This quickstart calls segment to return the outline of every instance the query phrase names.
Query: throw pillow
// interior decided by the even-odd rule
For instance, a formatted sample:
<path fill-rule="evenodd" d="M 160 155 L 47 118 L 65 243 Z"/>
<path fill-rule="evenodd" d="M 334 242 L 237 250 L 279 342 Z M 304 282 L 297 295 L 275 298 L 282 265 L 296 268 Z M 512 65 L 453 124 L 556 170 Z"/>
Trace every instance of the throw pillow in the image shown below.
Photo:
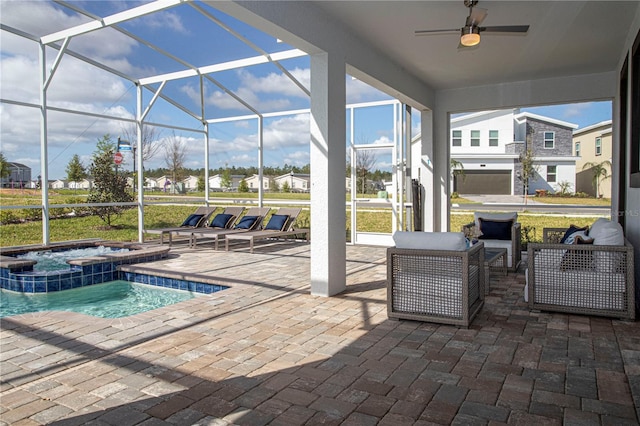
<path fill-rule="evenodd" d="M 572 270 L 592 270 L 594 265 L 594 259 L 593 252 L 589 250 L 583 250 L 567 249 L 563 255 L 560 267 L 561 271 Z M 568 236 L 564 242 L 564 244 L 571 245 L 576 245 L 593 244 L 594 239 L 587 235 L 587 230 L 579 230 Z"/>
<path fill-rule="evenodd" d="M 585 229 L 576 231 L 569 235 L 564 239 L 564 244 L 593 244 L 594 240 L 591 236 L 587 235 L 587 231 Z"/>
<path fill-rule="evenodd" d="M 234 215 L 221 213 L 216 215 L 209 225 L 209 227 L 216 228 L 224 229 L 229 227 L 233 221 L 234 217 Z"/>
<path fill-rule="evenodd" d="M 257 224 L 259 221 L 260 216 L 244 216 L 240 221 L 239 223 L 235 225 L 234 229 L 244 229 L 249 230 L 254 229 L 254 228 Z"/>
<path fill-rule="evenodd" d="M 273 214 L 266 226 L 265 227 L 266 230 L 275 230 L 280 231 L 284 229 L 286 224 L 287 224 L 289 217 L 289 215 L 283 215 Z"/>
<path fill-rule="evenodd" d="M 587 234 L 588 232 L 588 226 L 583 227 L 579 227 L 575 225 L 572 224 L 567 230 L 563 236 L 560 241 L 560 243 L 565 243 L 566 240 L 569 236 L 578 231 L 586 231 Z M 571 243 L 570 243 L 568 244 L 573 244 Z"/>
<path fill-rule="evenodd" d="M 190 214 L 181 225 L 183 227 L 194 227 L 198 226 L 198 225 L 204 216 L 203 214 Z"/>
<path fill-rule="evenodd" d="M 513 225 L 513 219 L 507 220 L 486 220 L 482 218 L 479 218 L 479 229 L 481 234 L 478 239 L 508 240 L 511 240 L 511 229 Z"/>
<path fill-rule="evenodd" d="M 514 223 L 517 222 L 518 216 L 517 212 L 500 213 L 482 212 L 474 212 L 474 222 L 477 229 L 480 226 L 479 219 L 488 220 L 499 221 L 512 220 Z"/>

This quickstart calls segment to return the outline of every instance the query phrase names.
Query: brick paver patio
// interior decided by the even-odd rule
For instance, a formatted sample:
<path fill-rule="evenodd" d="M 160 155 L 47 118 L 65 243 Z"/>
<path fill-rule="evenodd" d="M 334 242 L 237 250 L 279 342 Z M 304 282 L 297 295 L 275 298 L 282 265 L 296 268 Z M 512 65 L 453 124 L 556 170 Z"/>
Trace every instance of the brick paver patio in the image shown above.
<path fill-rule="evenodd" d="M 195 250 L 177 246 L 169 259 L 141 266 L 147 270 L 170 271 L 184 276 L 199 275 L 232 287 L 227 290 L 127 318 L 104 319 L 57 311 L 2 318 L 0 419 L 2 424 L 105 425 L 169 424 L 308 425 L 549 424 L 638 425 L 640 400 L 640 328 L 637 323 L 601 318 L 530 311 L 523 300 L 524 272 L 492 277 L 491 292 L 482 311 L 468 329 L 419 322 L 387 320 L 385 249 L 348 246 L 348 287 L 345 293 L 328 299 L 309 295 L 309 246 L 305 244 L 262 244 L 250 255 L 245 249 L 226 253 L 202 246 Z"/>

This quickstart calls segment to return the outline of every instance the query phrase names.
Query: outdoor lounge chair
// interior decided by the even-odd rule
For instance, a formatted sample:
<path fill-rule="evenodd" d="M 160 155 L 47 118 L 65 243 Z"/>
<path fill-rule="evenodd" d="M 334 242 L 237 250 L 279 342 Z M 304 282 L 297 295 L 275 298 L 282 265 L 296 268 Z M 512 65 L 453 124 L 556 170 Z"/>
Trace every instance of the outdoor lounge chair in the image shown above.
<path fill-rule="evenodd" d="M 249 208 L 244 216 L 239 217 L 244 209 L 243 207 L 232 207 L 224 210 L 230 212 L 226 214 L 232 214 L 236 217 L 226 228 L 205 227 L 192 230 L 186 230 L 180 231 L 179 235 L 188 235 L 190 238 L 190 247 L 196 248 L 198 237 L 203 238 L 213 239 L 216 251 L 218 248 L 218 242 L 220 238 L 230 234 L 249 232 L 249 231 L 260 228 L 264 219 L 271 209 L 267 207 L 253 207 Z M 256 217 L 254 221 L 248 219 L 252 217 Z"/>
<path fill-rule="evenodd" d="M 195 229 L 204 226 L 213 212 L 218 208 L 214 207 L 201 206 L 196 209 L 195 212 L 187 217 L 180 226 L 154 229 L 145 229 L 143 233 L 156 234 L 160 234 L 160 244 L 163 244 L 165 235 L 169 235 L 169 246 L 172 242 L 172 233 L 179 231 L 183 231 L 187 229 Z"/>
<path fill-rule="evenodd" d="M 396 245 L 387 249 L 387 314 L 390 319 L 404 319 L 456 325 L 467 327 L 484 304 L 484 245 L 482 241 L 468 248 L 463 232 L 395 232 L 393 238 Z"/>
<path fill-rule="evenodd" d="M 474 212 L 474 222 L 462 226 L 462 231 L 469 239 L 473 239 L 477 238 L 484 243 L 485 248 L 502 248 L 507 250 L 507 266 L 510 271 L 516 271 L 521 263 L 521 225 L 517 220 L 517 212 L 500 213 L 480 212 Z"/>
<path fill-rule="evenodd" d="M 298 229 L 294 228 L 297 217 L 302 210 L 299 208 L 280 208 L 270 219 L 263 229 L 244 233 L 226 235 L 225 242 L 225 249 L 229 251 L 229 242 L 233 240 L 242 240 L 249 241 L 250 251 L 253 254 L 254 241 L 264 239 L 270 239 L 288 237 L 299 235 L 305 235 L 308 242 L 309 240 L 310 229 Z"/>

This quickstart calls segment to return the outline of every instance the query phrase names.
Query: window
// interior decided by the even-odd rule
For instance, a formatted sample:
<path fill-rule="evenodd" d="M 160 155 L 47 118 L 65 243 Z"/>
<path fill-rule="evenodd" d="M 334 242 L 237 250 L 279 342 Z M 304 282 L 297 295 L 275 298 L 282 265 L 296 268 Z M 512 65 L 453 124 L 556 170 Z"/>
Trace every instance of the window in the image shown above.
<path fill-rule="evenodd" d="M 544 148 L 546 149 L 550 149 L 554 148 L 555 142 L 555 133 L 553 132 L 544 132 Z"/>
<path fill-rule="evenodd" d="M 602 153 L 602 142 L 600 137 L 597 137 L 595 141 L 595 154 L 596 156 L 600 156 Z"/>
<path fill-rule="evenodd" d="M 547 168 L 547 179 L 546 179 L 548 183 L 555 183 L 556 181 L 556 167 L 558 166 L 552 165 L 548 165 Z"/>
<path fill-rule="evenodd" d="M 579 157 L 581 156 L 580 147 L 580 142 L 576 142 L 575 145 L 575 155 Z"/>
<path fill-rule="evenodd" d="M 462 131 L 460 130 L 453 130 L 452 133 L 452 146 L 462 146 Z"/>
<path fill-rule="evenodd" d="M 489 133 L 489 146 L 496 147 L 498 146 L 499 131 L 497 130 L 490 130 Z"/>
<path fill-rule="evenodd" d="M 480 131 L 478 130 L 472 130 L 471 133 L 471 146 L 480 146 Z"/>

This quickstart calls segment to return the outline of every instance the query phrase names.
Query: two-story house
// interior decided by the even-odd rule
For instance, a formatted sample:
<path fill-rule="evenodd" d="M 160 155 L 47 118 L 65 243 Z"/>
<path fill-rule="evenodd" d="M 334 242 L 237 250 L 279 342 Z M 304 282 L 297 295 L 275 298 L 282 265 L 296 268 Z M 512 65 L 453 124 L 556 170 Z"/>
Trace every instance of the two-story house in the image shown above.
<path fill-rule="evenodd" d="M 553 192 L 559 189 L 558 183 L 567 183 L 572 191 L 575 186 L 576 157 L 573 156 L 572 143 L 572 133 L 578 126 L 574 124 L 526 112 L 521 113 L 518 109 L 485 111 L 461 115 L 451 119 L 451 158 L 461 166 L 453 168 L 463 169 L 464 173 L 454 173 L 452 181 L 452 190 L 462 194 L 496 194 L 523 195 L 522 166 L 519 159 L 529 148 L 533 153 L 536 176 L 529 181 L 529 194 L 534 194 L 536 190 L 541 189 Z"/>
<path fill-rule="evenodd" d="M 596 197 L 596 188 L 594 184 L 594 165 L 601 165 L 607 172 L 607 176 L 611 176 L 612 146 L 612 120 L 608 120 L 580 129 L 573 131 L 573 146 L 574 154 L 577 158 L 576 165 L 576 192 L 583 192 Z M 600 178 L 598 187 L 599 191 L 599 195 L 605 198 L 611 198 L 611 178 L 605 179 Z"/>

